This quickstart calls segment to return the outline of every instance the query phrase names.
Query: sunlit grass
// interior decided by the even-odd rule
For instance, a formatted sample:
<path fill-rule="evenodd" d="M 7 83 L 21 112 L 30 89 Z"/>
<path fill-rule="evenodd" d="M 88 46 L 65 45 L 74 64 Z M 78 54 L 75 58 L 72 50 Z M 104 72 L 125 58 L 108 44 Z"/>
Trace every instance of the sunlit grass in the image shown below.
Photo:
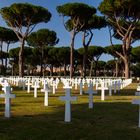
<path fill-rule="evenodd" d="M 138 126 L 138 105 L 131 105 L 132 99 L 139 97 L 135 97 L 135 93 L 137 85 L 138 84 L 134 83 L 122 90 L 118 93 L 113 94 L 112 96 L 108 96 L 108 91 L 106 91 L 105 101 L 101 101 L 100 92 L 94 97 L 94 109 L 88 109 L 88 95 L 79 95 L 79 90 L 72 90 L 72 95 L 78 97 L 77 101 L 72 102 L 72 119 L 71 123 L 64 123 L 64 102 L 60 101 L 57 97 L 64 95 L 64 90 L 60 86 L 55 95 L 51 93 L 49 95 L 49 106 L 47 107 L 44 106 L 44 94 L 38 90 L 38 97 L 34 99 L 33 90 L 29 93 L 20 89 L 16 87 L 13 87 L 13 93 L 16 94 L 16 98 L 12 100 L 12 104 L 11 113 L 12 117 L 9 119 L 4 118 L 4 99 L 0 99 L 0 140 L 140 140 L 140 129 L 136 126 Z M 84 90 L 88 89 L 86 86 Z"/>

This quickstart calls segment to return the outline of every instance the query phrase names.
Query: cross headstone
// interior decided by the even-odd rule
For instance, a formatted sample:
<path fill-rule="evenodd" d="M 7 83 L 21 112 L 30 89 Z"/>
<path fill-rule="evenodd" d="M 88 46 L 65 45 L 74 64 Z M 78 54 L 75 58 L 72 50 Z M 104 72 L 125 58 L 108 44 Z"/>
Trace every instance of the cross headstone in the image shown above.
<path fill-rule="evenodd" d="M 93 108 L 93 94 L 98 94 L 96 93 L 98 92 L 93 90 L 93 85 L 94 84 L 90 83 L 88 91 L 86 93 L 90 94 L 89 95 L 89 108 Z"/>
<path fill-rule="evenodd" d="M 4 82 L 2 84 L 3 87 L 2 88 L 3 91 L 6 92 L 6 87 L 9 86 L 10 86 L 8 82 L 6 81 L 8 80 L 4 80 Z"/>
<path fill-rule="evenodd" d="M 27 93 L 30 93 L 30 86 L 33 84 L 29 82 L 31 81 L 30 80 L 29 78 L 27 84 L 26 82 L 27 88 Z"/>
<path fill-rule="evenodd" d="M 79 84 L 80 88 L 80 95 L 84 94 L 83 93 L 83 84 L 81 80 Z"/>
<path fill-rule="evenodd" d="M 132 104 L 136 104 L 139 105 L 139 120 L 138 127 L 140 127 L 140 99 L 134 99 L 132 102 Z"/>
<path fill-rule="evenodd" d="M 140 84 L 137 88 L 137 91 L 140 91 Z"/>
<path fill-rule="evenodd" d="M 36 81 L 35 81 L 33 86 L 32 86 L 34 89 L 34 98 L 38 97 L 37 96 L 37 89 L 40 87 L 38 82 Z"/>
<path fill-rule="evenodd" d="M 105 90 L 108 88 L 104 86 L 104 81 L 102 81 L 101 84 L 101 100 L 104 101 L 105 99 Z"/>
<path fill-rule="evenodd" d="M 9 86 L 7 86 L 5 92 L 5 94 L 0 94 L 0 98 L 5 98 L 5 117 L 9 118 L 11 116 L 10 112 L 11 108 L 11 98 L 15 98 L 15 94 L 11 94 L 11 87 Z"/>
<path fill-rule="evenodd" d="M 22 89 L 25 90 L 25 80 L 22 80 L 21 83 Z"/>
<path fill-rule="evenodd" d="M 44 106 L 48 106 L 48 93 L 51 91 L 50 88 L 49 88 L 47 83 L 46 82 L 43 89 L 40 90 L 45 93 L 44 98 Z"/>
<path fill-rule="evenodd" d="M 75 90 L 77 90 L 78 82 L 77 77 L 74 81 L 75 86 Z"/>
<path fill-rule="evenodd" d="M 53 87 L 53 94 L 55 94 L 56 86 L 56 82 L 54 80 L 52 85 Z"/>
<path fill-rule="evenodd" d="M 71 92 L 71 88 L 73 87 L 68 86 L 67 88 L 65 85 L 65 96 L 63 96 L 59 97 L 59 99 L 66 102 L 65 105 L 65 117 L 64 121 L 67 122 L 71 122 L 71 101 L 75 101 L 77 98 L 78 97 L 74 97 L 73 95 L 73 98 L 70 94 Z"/>

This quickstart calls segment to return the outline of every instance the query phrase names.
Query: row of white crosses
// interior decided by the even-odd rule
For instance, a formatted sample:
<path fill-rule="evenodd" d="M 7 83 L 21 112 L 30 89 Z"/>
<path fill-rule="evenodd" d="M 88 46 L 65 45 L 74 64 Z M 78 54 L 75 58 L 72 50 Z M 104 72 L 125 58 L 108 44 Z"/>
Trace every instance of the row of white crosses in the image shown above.
<path fill-rule="evenodd" d="M 138 99 L 133 99 L 132 101 L 132 105 L 133 104 L 139 105 L 139 117 L 138 126 L 140 129 L 140 98 L 136 98 Z M 136 96 L 140 97 L 140 84 L 137 88 L 137 91 L 135 93 Z"/>
<path fill-rule="evenodd" d="M 112 91 L 113 89 L 115 94 L 117 89 L 118 90 L 122 89 L 123 86 L 129 84 L 129 82 L 125 80 L 123 83 L 121 80 L 102 79 L 98 79 L 100 78 L 94 79 L 89 79 L 91 78 L 83 79 L 85 78 L 81 79 L 82 78 L 68 79 L 68 78 L 64 80 L 64 78 L 61 78 L 61 80 L 64 84 L 66 80 L 68 82 L 70 86 L 74 86 L 75 84 L 75 88 L 76 90 L 78 85 L 79 85 L 80 95 L 84 94 L 83 93 L 83 90 L 85 83 L 88 85 L 89 88 L 89 83 L 91 82 L 95 84 L 96 88 L 96 90 L 101 90 L 101 100 L 105 101 L 105 91 L 108 90 L 109 90 L 109 94 L 111 97 L 112 93 Z M 52 86 L 52 93 L 55 94 L 58 84 L 60 81 L 57 77 L 55 81 L 53 78 L 46 78 L 47 81 L 49 86 Z M 25 78 L 27 79 L 23 81 L 26 81 L 27 89 L 28 94 L 30 92 L 30 88 L 33 84 L 36 78 L 32 78 L 32 81 L 31 78 Z M 37 82 L 38 80 L 41 84 L 41 81 L 44 81 L 45 78 L 38 78 Z M 14 77 L 14 81 L 18 81 L 15 79 Z M 34 91 L 35 89 L 37 87 L 34 87 Z M 101 87 L 98 86 L 101 85 Z M 17 79 L 19 79 L 18 77 Z M 131 81 L 130 79 L 129 81 Z M 34 92 L 35 94 L 35 91 Z"/>
<path fill-rule="evenodd" d="M 93 95 L 97 94 L 97 91 L 94 91 L 93 88 L 93 83 L 90 83 L 89 86 L 88 91 L 85 93 L 89 94 L 89 107 L 90 109 L 93 108 Z"/>
<path fill-rule="evenodd" d="M 5 92 L 2 94 L 0 94 L 0 98 L 5 98 L 5 113 L 4 114 L 6 115 L 3 115 L 7 118 L 10 118 L 11 114 L 11 98 L 15 98 L 16 97 L 15 94 L 12 94 L 11 91 L 12 90 L 9 84 L 5 79 L 3 83 L 0 84 L 4 87 L 1 89 Z"/>
<path fill-rule="evenodd" d="M 65 122 L 70 122 L 71 120 L 71 108 L 70 103 L 72 100 L 76 100 L 76 97 L 71 97 L 70 94 L 70 89 L 73 87 L 69 86 L 69 84 L 70 83 L 66 82 L 68 84 L 64 86 L 66 87 L 64 87 L 66 91 L 66 96 L 62 97 L 60 97 L 61 100 L 65 100 L 66 101 L 65 110 Z M 93 108 L 93 94 L 95 94 L 97 93 L 93 91 L 93 85 L 91 84 L 94 84 L 90 81 L 88 85 L 89 86 L 89 90 L 87 92 L 89 95 L 89 108 Z M 44 90 L 45 94 L 44 99 L 44 105 L 47 106 L 48 106 L 48 95 L 49 89 L 45 83 L 44 88 L 45 86 Z M 37 87 L 37 83 L 36 85 L 35 83 L 36 86 L 33 87 L 36 87 L 35 90 Z M 80 83 L 84 83 L 85 81 L 84 79 L 84 82 L 80 82 Z M 37 95 L 35 94 L 34 96 L 36 97 Z M 102 97 L 102 99 L 104 95 L 103 93 Z M 104 89 L 104 86 L 101 87 Z M 103 84 L 104 85 L 105 85 L 104 81 Z"/>

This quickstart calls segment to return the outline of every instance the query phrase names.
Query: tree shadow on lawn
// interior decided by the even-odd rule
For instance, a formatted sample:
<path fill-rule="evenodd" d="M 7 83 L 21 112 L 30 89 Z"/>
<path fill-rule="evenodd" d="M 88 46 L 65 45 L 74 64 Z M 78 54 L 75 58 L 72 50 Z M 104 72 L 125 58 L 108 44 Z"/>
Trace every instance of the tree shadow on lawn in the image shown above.
<path fill-rule="evenodd" d="M 93 110 L 88 108 L 88 104 L 72 104 L 72 120 L 69 124 L 64 122 L 64 105 L 59 106 L 52 112 L 41 113 L 36 115 L 29 115 L 19 116 L 15 114 L 12 118 L 8 119 L 0 118 L 0 134 L 1 140 L 39 140 L 96 140 L 126 140 L 124 139 L 131 140 L 140 140 L 140 129 L 137 128 L 138 122 L 138 106 L 133 105 L 130 103 L 124 103 L 116 102 L 112 103 L 102 102 L 95 102 Z M 51 106 L 45 109 L 50 108 Z"/>

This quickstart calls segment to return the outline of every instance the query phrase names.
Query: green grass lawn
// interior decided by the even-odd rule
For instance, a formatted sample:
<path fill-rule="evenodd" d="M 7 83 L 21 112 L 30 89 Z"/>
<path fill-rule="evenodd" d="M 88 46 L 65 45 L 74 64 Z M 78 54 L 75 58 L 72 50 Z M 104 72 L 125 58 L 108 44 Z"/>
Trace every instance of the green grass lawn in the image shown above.
<path fill-rule="evenodd" d="M 136 90 L 137 85 L 138 84 L 134 83 L 119 92 L 121 93 L 112 94 L 114 96 L 108 96 L 108 92 L 106 92 L 105 101 L 100 101 L 100 93 L 94 97 L 95 104 L 93 109 L 88 109 L 88 96 L 84 95 L 80 96 L 78 90 L 73 90 L 73 95 L 78 96 L 78 100 L 73 102 L 72 103 L 72 123 L 64 123 L 64 102 L 58 100 L 58 97 L 65 94 L 61 88 L 59 88 L 54 96 L 51 92 L 49 95 L 49 107 L 44 107 L 44 97 L 43 93 L 38 92 L 38 98 L 33 98 L 33 90 L 30 94 L 15 87 L 12 92 L 16 94 L 16 98 L 12 100 L 12 104 L 11 113 L 12 117 L 10 119 L 4 118 L 4 99 L 0 99 L 0 140 L 140 140 L 140 128 L 138 128 L 138 112 L 139 106 L 131 104 L 132 99 L 136 98 L 134 94 Z"/>

